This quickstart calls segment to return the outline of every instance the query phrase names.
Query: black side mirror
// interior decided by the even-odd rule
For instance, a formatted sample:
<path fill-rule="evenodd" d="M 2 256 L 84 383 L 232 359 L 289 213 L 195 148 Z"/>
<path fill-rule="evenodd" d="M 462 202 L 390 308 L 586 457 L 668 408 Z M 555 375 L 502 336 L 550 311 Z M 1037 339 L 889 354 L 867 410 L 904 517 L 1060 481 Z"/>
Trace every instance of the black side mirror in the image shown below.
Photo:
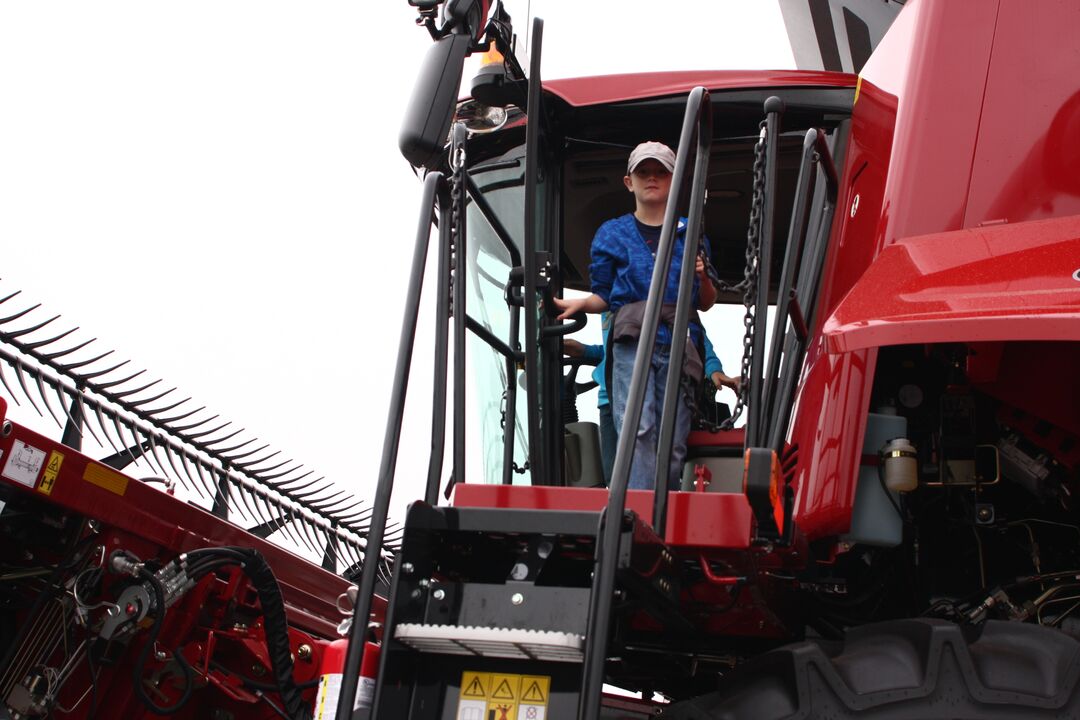
<path fill-rule="evenodd" d="M 432 169 L 437 167 L 447 139 L 461 81 L 464 60 L 469 51 L 472 39 L 469 35 L 453 33 L 442 37 L 429 50 L 415 85 L 404 119 L 399 138 L 399 148 L 406 159 L 414 166 Z"/>

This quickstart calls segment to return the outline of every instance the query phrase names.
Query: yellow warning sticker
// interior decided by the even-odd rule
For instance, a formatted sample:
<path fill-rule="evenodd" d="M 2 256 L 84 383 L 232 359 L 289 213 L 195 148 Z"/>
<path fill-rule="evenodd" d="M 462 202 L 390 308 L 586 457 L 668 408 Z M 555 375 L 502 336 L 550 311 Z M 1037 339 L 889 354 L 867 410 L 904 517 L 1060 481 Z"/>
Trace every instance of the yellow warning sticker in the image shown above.
<path fill-rule="evenodd" d="M 50 495 L 64 459 L 64 455 L 56 451 L 52 451 L 37 489 L 40 493 Z"/>
<path fill-rule="evenodd" d="M 96 485 L 121 496 L 125 495 L 128 482 L 128 478 L 103 466 L 92 462 L 87 464 L 83 477 L 86 481 Z"/>
<path fill-rule="evenodd" d="M 455 720 L 545 720 L 550 692 L 550 677 L 466 671 L 462 676 L 458 708 Z"/>

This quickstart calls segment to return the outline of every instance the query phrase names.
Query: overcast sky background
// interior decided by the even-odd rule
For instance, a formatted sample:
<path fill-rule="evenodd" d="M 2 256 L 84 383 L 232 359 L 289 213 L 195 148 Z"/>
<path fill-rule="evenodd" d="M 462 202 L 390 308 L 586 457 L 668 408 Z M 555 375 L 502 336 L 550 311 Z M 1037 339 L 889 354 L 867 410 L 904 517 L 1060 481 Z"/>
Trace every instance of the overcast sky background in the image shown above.
<path fill-rule="evenodd" d="M 83 2 L 0 4 L 0 296 L 22 289 L 26 305 L 42 302 L 39 320 L 60 312 L 59 329 L 80 325 L 80 333 L 186 395 L 362 498 L 372 499 L 379 463 L 421 185 L 397 150 L 398 128 L 416 73 L 430 40 L 405 0 L 366 2 Z M 644 0 L 611 3 L 532 0 L 531 12 L 546 18 L 543 75 L 548 78 L 649 70 L 794 67 L 775 3 L 701 1 L 666 4 L 664 14 Z M 429 445 L 431 324 L 422 319 L 391 518 L 403 519 L 405 504 L 422 493 Z M 729 372 L 738 369 L 741 309 L 722 325 L 721 312 L 705 315 Z M 25 405 L 8 409 L 11 419 L 59 435 Z M 510 5 L 519 37 L 526 37 L 525 2 Z M 11 314 L 14 299 L 0 308 L 0 316 Z"/>

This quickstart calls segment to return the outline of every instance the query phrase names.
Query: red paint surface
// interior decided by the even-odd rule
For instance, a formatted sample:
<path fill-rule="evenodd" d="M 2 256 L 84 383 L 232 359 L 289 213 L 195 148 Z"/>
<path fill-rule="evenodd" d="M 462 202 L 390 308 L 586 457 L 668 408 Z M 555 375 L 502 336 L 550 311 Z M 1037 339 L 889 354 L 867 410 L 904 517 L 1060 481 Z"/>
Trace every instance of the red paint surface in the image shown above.
<path fill-rule="evenodd" d="M 698 86 L 714 91 L 718 90 L 775 87 L 854 87 L 856 77 L 846 73 L 811 71 L 723 71 L 711 70 L 624 74 L 543 81 L 544 89 L 576 107 L 683 94 Z"/>
<path fill-rule="evenodd" d="M 88 464 L 96 462 L 81 453 L 13 423 L 11 435 L 0 440 L 0 452 L 7 458 L 16 439 L 49 454 L 55 449 L 64 456 L 60 472 L 48 496 L 5 479 L 0 481 L 72 512 L 99 520 L 110 533 L 117 533 L 139 543 L 141 557 L 155 556 L 169 561 L 179 553 L 208 546 L 233 545 L 254 548 L 264 556 L 278 579 L 291 624 L 321 637 L 336 637 L 336 626 L 342 617 L 336 606 L 336 599 L 349 585 L 344 579 L 280 547 L 256 537 L 202 509 L 166 493 L 161 488 L 129 477 L 123 496 L 84 480 L 83 475 Z M 375 596 L 372 612 L 381 619 L 385 612 L 385 599 Z M 0 407 L 6 414 L 6 404 Z"/>
<path fill-rule="evenodd" d="M 833 352 L 896 344 L 1010 340 L 1080 340 L 1080 282 L 1072 276 L 1080 267 L 1080 215 L 1058 219 L 963 230 L 913 238 L 890 245 L 870 267 L 827 322 L 824 331 Z"/>
<path fill-rule="evenodd" d="M 1069 276 L 1080 267 L 1075 221 L 1063 217 L 1080 214 L 1080 56 L 1073 35 L 1080 20 L 1080 7 L 1073 3 L 1027 3 L 1016 0 L 959 0 L 908 4 L 862 71 L 862 82 L 852 116 L 852 132 L 842 171 L 837 211 L 821 285 L 822 292 L 789 440 L 800 448 L 796 480 L 796 521 L 811 540 L 847 530 L 878 345 L 897 343 L 997 339 L 1014 341 L 1077 338 L 1076 295 Z M 1056 217 L 1063 219 L 1024 226 L 1019 222 Z M 996 386 L 1001 395 L 1010 394 L 1007 379 Z M 1046 408 L 1056 416 L 1068 416 L 1068 408 Z M 828 321 L 829 343 L 819 334 Z"/>
<path fill-rule="evenodd" d="M 682 546 L 743 549 L 748 547 L 751 535 L 752 514 L 744 494 L 671 492 L 668 498 L 666 542 L 675 547 Z M 457 507 L 502 508 L 599 512 L 607 505 L 608 493 L 606 489 L 535 486 L 512 486 L 462 483 L 455 486 L 452 504 Z M 651 491 L 630 490 L 627 494 L 627 508 L 648 520 L 652 517 L 653 495 Z"/>

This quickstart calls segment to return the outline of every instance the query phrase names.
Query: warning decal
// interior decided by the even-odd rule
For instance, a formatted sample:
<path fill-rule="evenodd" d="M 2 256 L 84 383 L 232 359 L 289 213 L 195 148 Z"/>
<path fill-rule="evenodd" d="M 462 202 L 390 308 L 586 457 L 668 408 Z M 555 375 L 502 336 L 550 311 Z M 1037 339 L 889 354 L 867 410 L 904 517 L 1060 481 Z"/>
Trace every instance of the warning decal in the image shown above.
<path fill-rule="evenodd" d="M 42 450 L 27 445 L 20 440 L 14 440 L 11 451 L 1 475 L 32 489 L 36 484 L 37 477 L 44 463 L 46 453 Z"/>
<path fill-rule="evenodd" d="M 63 454 L 53 450 L 51 453 L 40 483 L 37 488 L 39 492 L 47 495 L 51 494 L 53 486 L 58 475 L 64 458 Z"/>
<path fill-rule="evenodd" d="M 523 690 L 521 698 L 522 702 L 537 703 L 541 703 L 546 704 L 547 700 L 544 690 L 542 689 L 538 680 L 534 678 L 530 684 Z"/>
<path fill-rule="evenodd" d="M 473 674 L 474 675 L 468 686 L 464 686 L 464 680 L 463 683 L 464 689 L 461 694 L 465 697 L 486 698 L 487 693 L 478 674 Z"/>
<path fill-rule="evenodd" d="M 550 688 L 550 677 L 466 671 L 462 675 L 460 696 L 455 720 L 545 720 Z"/>

